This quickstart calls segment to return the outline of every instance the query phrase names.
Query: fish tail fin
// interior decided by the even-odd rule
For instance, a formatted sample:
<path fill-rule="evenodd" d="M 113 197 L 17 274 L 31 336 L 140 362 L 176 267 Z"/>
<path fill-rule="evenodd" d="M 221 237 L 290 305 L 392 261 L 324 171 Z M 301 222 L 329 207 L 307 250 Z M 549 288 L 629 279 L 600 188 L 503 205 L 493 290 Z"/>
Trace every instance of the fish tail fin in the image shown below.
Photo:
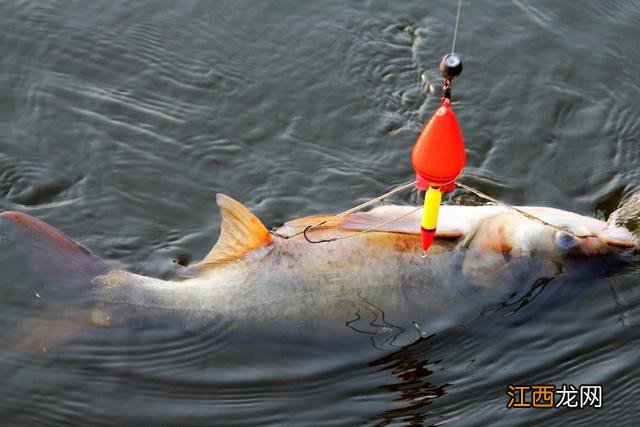
<path fill-rule="evenodd" d="M 90 293 L 90 284 L 92 279 L 111 270 L 106 262 L 91 253 L 58 230 L 31 216 L 17 212 L 2 212 L 0 216 L 0 250 L 8 256 L 2 256 L 2 261 L 17 264 L 6 270 L 19 270 L 25 273 L 24 279 L 14 283 L 6 283 L 0 291 L 11 303 L 10 308 L 19 312 L 13 319 L 18 323 L 8 331 L 0 331 L 6 342 L 10 343 L 13 350 L 32 351 L 40 351 L 58 343 L 66 341 L 91 325 L 91 311 L 83 301 Z"/>
<path fill-rule="evenodd" d="M 0 238 L 3 246 L 9 246 L 9 250 L 18 252 L 32 271 L 36 273 L 48 286 L 64 286 L 64 282 L 75 281 L 86 281 L 106 272 L 108 268 L 107 264 L 84 247 L 75 242 L 60 231 L 35 218 L 23 213 L 9 211 L 0 214 Z"/>

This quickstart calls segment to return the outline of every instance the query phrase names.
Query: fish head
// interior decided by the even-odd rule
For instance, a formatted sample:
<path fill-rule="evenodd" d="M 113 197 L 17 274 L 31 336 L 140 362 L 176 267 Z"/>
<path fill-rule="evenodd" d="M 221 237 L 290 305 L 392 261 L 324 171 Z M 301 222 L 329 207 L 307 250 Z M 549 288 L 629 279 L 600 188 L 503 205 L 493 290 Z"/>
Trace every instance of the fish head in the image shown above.
<path fill-rule="evenodd" d="M 587 258 L 612 255 L 628 248 L 636 247 L 637 243 L 635 237 L 626 229 L 609 225 L 603 221 L 569 212 L 548 208 L 521 208 L 522 212 L 508 211 L 485 219 L 479 223 L 466 239 L 464 246 L 485 251 L 498 252 L 507 257 L 516 257 L 537 258 L 560 261 L 564 259 Z"/>
<path fill-rule="evenodd" d="M 637 248 L 637 242 L 629 230 L 609 225 L 603 221 L 556 209 L 527 207 L 520 208 L 524 213 L 509 209 L 494 209 L 494 213 L 469 224 L 468 231 L 456 254 L 459 265 L 459 274 L 454 284 L 474 303 L 483 306 L 483 313 L 494 313 L 502 317 L 517 315 L 519 322 L 534 317 L 544 310 L 555 307 L 573 299 L 580 293 L 594 285 L 601 283 L 603 278 L 629 264 L 635 251 L 626 249 Z M 535 306 L 528 305 L 535 300 Z"/>

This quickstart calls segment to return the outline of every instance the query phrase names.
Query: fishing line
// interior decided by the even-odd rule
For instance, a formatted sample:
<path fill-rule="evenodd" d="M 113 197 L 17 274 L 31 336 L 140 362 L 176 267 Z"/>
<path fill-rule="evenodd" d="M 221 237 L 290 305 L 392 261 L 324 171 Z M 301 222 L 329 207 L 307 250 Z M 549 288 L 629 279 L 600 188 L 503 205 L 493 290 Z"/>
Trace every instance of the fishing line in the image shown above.
<path fill-rule="evenodd" d="M 323 243 L 335 241 L 340 240 L 346 238 L 353 237 L 376 230 L 388 224 L 392 223 L 408 216 L 422 209 L 423 207 L 419 206 L 414 209 L 404 214 L 379 224 L 373 226 L 361 231 L 346 235 L 328 239 L 312 240 L 308 237 L 307 232 L 314 226 L 307 226 L 302 232 L 306 240 L 310 243 Z"/>
<path fill-rule="evenodd" d="M 527 218 L 531 220 L 539 222 L 551 228 L 577 238 L 597 237 L 593 234 L 583 235 L 577 235 L 563 228 L 548 222 L 536 216 L 514 206 L 500 201 L 474 188 L 456 181 L 456 186 L 464 189 L 482 198 L 501 206 L 508 208 L 517 212 Z"/>
<path fill-rule="evenodd" d="M 397 217 L 388 220 L 360 231 L 345 235 L 327 239 L 313 240 L 309 238 L 308 233 L 313 230 L 338 220 L 374 204 L 396 193 L 412 187 L 416 184 L 416 180 L 412 180 L 397 187 L 383 194 L 345 211 L 314 224 L 308 225 L 301 230 L 290 235 L 281 234 L 275 231 L 270 231 L 271 234 L 284 239 L 288 239 L 302 234 L 307 242 L 314 244 L 331 242 L 360 235 L 377 230 L 387 225 L 397 221 L 419 211 L 423 207 L 418 207 Z M 481 198 L 515 211 L 526 218 L 540 223 L 546 226 L 576 238 L 594 237 L 594 234 L 586 235 L 577 235 L 563 228 L 548 222 L 530 213 L 516 207 L 500 201 L 470 186 L 456 182 L 455 185 L 476 195 Z M 462 0 L 458 0 L 458 4 L 453 36 L 451 54 L 454 54 L 457 38 L 462 7 Z M 446 98 L 450 98 L 450 89 L 451 79 L 445 79 L 443 90 Z"/>
<path fill-rule="evenodd" d="M 272 230 L 270 233 L 279 237 L 287 239 L 297 236 L 301 234 L 305 234 L 305 239 L 308 230 L 320 227 L 328 223 L 335 221 L 355 212 L 359 211 L 392 195 L 415 185 L 415 180 L 412 180 L 397 187 L 383 194 L 345 211 L 317 223 L 308 226 L 304 229 L 296 233 L 289 235 L 283 235 Z M 379 227 L 386 224 L 376 226 Z"/>
<path fill-rule="evenodd" d="M 462 0 L 459 0 L 454 31 L 452 46 L 451 53 L 454 53 L 457 39 L 458 28 L 459 26 L 459 21 L 461 13 L 462 5 Z"/>
<path fill-rule="evenodd" d="M 302 234 L 307 242 L 314 244 L 331 242 L 357 236 L 377 230 L 387 225 L 400 220 L 422 209 L 422 206 L 418 206 L 406 213 L 370 227 L 364 230 L 345 235 L 327 239 L 312 240 L 308 234 L 310 231 L 354 213 L 383 200 L 388 197 L 399 192 L 412 187 L 415 185 L 415 179 L 400 185 L 385 193 L 347 210 L 314 224 L 307 225 L 304 229 L 295 233 L 288 235 L 282 234 L 275 231 L 270 231 L 271 234 L 284 239 L 289 239 Z M 456 186 L 472 193 L 485 200 L 507 208 L 516 212 L 530 220 L 538 222 L 546 226 L 576 238 L 596 237 L 592 234 L 582 235 L 575 234 L 568 230 L 546 221 L 526 211 L 492 197 L 468 185 L 456 182 Z"/>

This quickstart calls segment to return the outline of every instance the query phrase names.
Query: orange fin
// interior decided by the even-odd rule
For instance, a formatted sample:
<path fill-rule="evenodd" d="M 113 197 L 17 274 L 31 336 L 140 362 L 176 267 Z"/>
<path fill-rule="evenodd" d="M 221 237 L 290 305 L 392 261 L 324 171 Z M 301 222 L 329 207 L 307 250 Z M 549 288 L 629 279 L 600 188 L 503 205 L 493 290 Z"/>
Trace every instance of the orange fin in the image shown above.
<path fill-rule="evenodd" d="M 222 219 L 220 235 L 215 245 L 208 254 L 197 266 L 203 268 L 211 267 L 237 259 L 250 251 L 270 243 L 272 239 L 268 231 L 258 218 L 243 205 L 230 197 L 223 194 L 217 194 L 216 200 L 221 212 Z"/>
<path fill-rule="evenodd" d="M 338 226 L 342 228 L 357 231 L 362 231 L 381 224 L 392 219 L 401 217 L 403 214 L 407 216 L 375 229 L 377 231 L 421 235 L 421 210 L 411 213 L 415 208 L 411 206 L 384 206 L 372 210 L 368 212 L 356 213 L 351 215 Z M 456 239 L 462 237 L 464 232 L 445 217 L 444 216 L 439 219 L 436 231 L 435 238 L 446 239 Z"/>
<path fill-rule="evenodd" d="M 288 221 L 277 230 L 277 233 L 285 235 L 292 235 L 300 232 L 310 225 L 318 224 L 326 220 L 327 222 L 318 227 L 314 227 L 312 231 L 316 231 L 329 228 L 333 228 L 339 225 L 346 218 L 340 218 L 336 220 L 331 220 L 336 215 L 330 214 L 317 214 Z"/>

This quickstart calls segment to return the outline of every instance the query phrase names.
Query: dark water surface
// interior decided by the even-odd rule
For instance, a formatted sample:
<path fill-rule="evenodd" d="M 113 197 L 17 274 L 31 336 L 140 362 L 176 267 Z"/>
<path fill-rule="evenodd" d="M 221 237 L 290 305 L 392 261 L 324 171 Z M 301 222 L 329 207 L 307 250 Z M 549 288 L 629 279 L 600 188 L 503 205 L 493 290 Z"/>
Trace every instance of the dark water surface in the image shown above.
<path fill-rule="evenodd" d="M 412 177 L 408 154 L 422 125 L 438 104 L 438 92 L 428 93 L 429 84 L 439 87 L 438 59 L 450 49 L 456 2 L 419 0 L 398 2 L 204 1 L 173 2 L 151 1 L 13 1 L 0 4 L 0 210 L 21 210 L 54 225 L 102 257 L 119 262 L 130 270 L 162 278 L 173 274 L 176 259 L 185 264 L 199 260 L 213 244 L 220 227 L 214 194 L 221 191 L 245 203 L 270 227 L 303 215 L 344 210 Z M 497 311 L 403 347 L 364 346 L 353 351 L 272 344 L 271 351 L 258 352 L 249 345 L 233 354 L 234 337 L 221 325 L 191 332 L 168 328 L 99 330 L 41 354 L 8 355 L 0 357 L 0 424 L 4 426 L 56 425 L 395 425 L 638 424 L 640 337 L 640 271 L 633 265 L 611 278 L 604 278 L 555 308 L 543 310 L 535 300 L 514 317 Z M 640 133 L 640 6 L 633 0 L 571 2 L 514 0 L 508 2 L 470 1 L 464 4 L 457 50 L 464 56 L 465 71 L 454 86 L 455 107 L 466 138 L 468 165 L 462 180 L 510 203 L 552 206 L 603 219 L 628 195 L 639 189 Z M 605 402 L 602 409 L 505 409 L 507 384 L 602 384 Z M 41 310 L 32 281 L 12 252 L 2 249 L 0 317 L 4 330 Z M 416 193 L 397 196 L 397 203 L 417 203 Z M 548 298 L 555 290 L 549 285 L 542 290 Z"/>

